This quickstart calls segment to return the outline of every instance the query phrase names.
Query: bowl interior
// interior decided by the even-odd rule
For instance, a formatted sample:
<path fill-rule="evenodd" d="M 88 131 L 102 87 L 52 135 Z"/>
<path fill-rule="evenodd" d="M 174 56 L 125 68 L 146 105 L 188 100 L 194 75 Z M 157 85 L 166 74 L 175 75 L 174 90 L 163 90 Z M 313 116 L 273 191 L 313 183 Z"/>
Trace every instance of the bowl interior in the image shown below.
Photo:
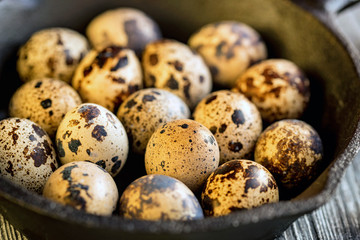
<path fill-rule="evenodd" d="M 325 159 L 322 169 L 326 168 L 345 151 L 357 128 L 360 114 L 360 99 L 358 95 L 360 88 L 359 75 L 348 52 L 332 32 L 310 14 L 289 1 L 283 0 L 252 0 L 247 1 L 229 0 L 225 1 L 205 0 L 194 1 L 190 0 L 175 1 L 159 0 L 134 0 L 130 1 L 120 0 L 106 0 L 102 1 L 90 0 L 76 1 L 72 0 L 54 1 L 31 0 L 27 1 L 0 1 L 0 30 L 2 34 L 0 38 L 0 80 L 5 86 L 1 88 L 0 113 L 1 118 L 7 117 L 7 110 L 10 97 L 21 83 L 16 71 L 16 54 L 18 47 L 27 40 L 33 32 L 43 28 L 59 26 L 71 28 L 83 33 L 86 26 L 93 17 L 105 10 L 117 7 L 134 7 L 144 11 L 158 22 L 165 38 L 172 38 L 186 42 L 190 35 L 206 23 L 222 20 L 237 20 L 248 24 L 256 29 L 263 38 L 268 48 L 269 58 L 284 58 L 293 61 L 302 68 L 311 81 L 311 98 L 309 106 L 302 119 L 312 125 L 319 133 L 323 141 L 325 154 Z M 145 173 L 141 156 L 131 155 L 123 169 L 116 179 L 121 193 L 124 188 L 132 181 Z M 25 193 L 29 195 L 25 198 L 31 206 L 41 207 L 34 199 L 31 193 Z M 286 202 L 281 202 L 277 205 L 280 212 L 285 212 L 287 207 Z M 316 188 L 312 191 L 310 186 L 310 196 L 316 196 L 323 188 Z M 270 209 L 256 213 L 269 216 Z M 233 215 L 237 218 L 241 218 L 242 212 Z M 323 181 L 327 181 L 329 175 L 325 174 Z M 260 215 L 258 220 L 264 216 Z"/>

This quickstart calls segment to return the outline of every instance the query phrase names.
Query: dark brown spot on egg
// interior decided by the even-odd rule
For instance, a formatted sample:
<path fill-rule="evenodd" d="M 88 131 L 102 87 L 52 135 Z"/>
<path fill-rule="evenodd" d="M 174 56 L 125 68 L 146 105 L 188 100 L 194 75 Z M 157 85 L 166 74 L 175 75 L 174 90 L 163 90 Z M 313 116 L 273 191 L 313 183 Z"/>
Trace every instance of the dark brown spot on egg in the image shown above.
<path fill-rule="evenodd" d="M 85 77 L 90 74 L 93 68 L 91 65 L 89 66 L 85 68 L 84 68 L 83 72 L 83 76 Z"/>
<path fill-rule="evenodd" d="M 158 63 L 158 55 L 154 53 L 154 54 L 149 55 L 149 59 L 150 65 L 154 66 L 155 65 Z"/>
<path fill-rule="evenodd" d="M 252 179 L 247 179 L 245 183 L 245 193 L 248 193 L 248 191 L 251 187 L 251 189 L 255 189 L 259 187 L 260 185 L 259 181 L 257 179 L 251 178 Z"/>
<path fill-rule="evenodd" d="M 267 84 L 272 85 L 272 80 L 278 78 L 282 78 L 279 74 L 272 69 L 270 68 L 265 68 L 263 72 L 260 74 L 263 75 L 265 79 L 264 83 Z"/>
<path fill-rule="evenodd" d="M 57 146 L 57 150 L 59 157 L 65 157 L 65 151 L 62 144 L 62 141 L 58 139 L 57 141 L 57 145 L 55 146 Z"/>
<path fill-rule="evenodd" d="M 88 123 L 92 120 L 100 115 L 100 109 L 99 111 L 98 107 L 91 105 L 82 105 L 78 110 L 79 114 L 80 112 L 80 117 L 85 119 L 86 123 Z"/>
<path fill-rule="evenodd" d="M 130 84 L 128 86 L 128 95 L 130 95 L 135 92 L 139 90 L 139 85 L 135 84 L 134 85 Z"/>
<path fill-rule="evenodd" d="M 35 167 L 39 167 L 43 164 L 45 164 L 47 160 L 47 156 L 44 149 L 39 147 L 37 147 L 33 149 L 33 150 L 30 154 L 31 157 L 34 161 L 34 165 Z"/>
<path fill-rule="evenodd" d="M 91 150 L 90 149 L 86 149 L 86 154 L 87 152 L 88 156 L 91 156 Z"/>
<path fill-rule="evenodd" d="M 52 170 L 52 172 L 55 172 L 57 168 L 56 167 L 54 163 L 50 163 L 50 166 Z"/>
<path fill-rule="evenodd" d="M 213 95 L 209 97 L 208 97 L 205 102 L 205 104 L 208 104 L 215 100 L 217 97 L 217 95 Z"/>
<path fill-rule="evenodd" d="M 5 169 L 5 171 L 9 173 L 12 177 L 14 176 L 13 167 L 13 165 L 11 161 L 6 162 L 8 163 L 8 165 Z"/>
<path fill-rule="evenodd" d="M 239 126 L 239 125 L 244 123 L 245 122 L 245 118 L 243 113 L 242 111 L 237 109 L 237 110 L 234 111 L 231 117 L 233 122 L 233 123 L 237 125 L 238 128 Z"/>
<path fill-rule="evenodd" d="M 189 127 L 189 125 L 187 124 L 183 124 L 179 126 L 184 129 L 185 129 Z"/>
<path fill-rule="evenodd" d="M 67 191 L 68 195 L 63 199 L 65 199 L 67 204 L 74 207 L 78 208 L 79 206 L 80 210 L 85 210 L 86 208 L 86 201 L 81 195 L 81 190 L 84 190 L 89 198 L 91 198 L 91 197 L 88 192 L 89 186 L 78 183 L 75 184 L 71 182 L 69 188 L 68 186 Z"/>
<path fill-rule="evenodd" d="M 94 64 L 96 64 L 100 67 L 98 68 L 102 68 L 106 62 L 109 58 L 113 58 L 124 48 L 117 46 L 110 46 L 101 51 L 96 57 L 94 61 Z"/>
<path fill-rule="evenodd" d="M 114 164 L 117 160 L 118 162 L 119 157 L 117 156 L 113 157 L 112 156 L 111 160 Z"/>
<path fill-rule="evenodd" d="M 153 102 L 151 101 L 156 100 L 156 97 L 152 95 L 144 95 L 142 99 L 142 101 L 145 105 L 146 102 Z"/>
<path fill-rule="evenodd" d="M 117 64 L 110 69 L 110 71 L 116 71 L 120 68 L 122 68 L 128 65 L 128 58 L 127 56 L 123 56 L 125 57 L 121 57 L 118 61 Z"/>
<path fill-rule="evenodd" d="M 35 136 L 31 134 L 29 137 L 29 140 L 32 141 L 32 142 L 37 140 Z"/>
<path fill-rule="evenodd" d="M 104 170 L 106 168 L 106 164 L 104 160 L 100 160 L 96 162 L 95 163 L 95 164 L 103 168 Z"/>
<path fill-rule="evenodd" d="M 111 78 L 113 81 L 113 82 L 121 84 L 124 84 L 126 82 L 124 78 L 120 77 L 116 77 L 112 76 Z"/>
<path fill-rule="evenodd" d="M 221 124 L 220 128 L 219 129 L 219 133 L 224 133 L 227 128 L 227 125 L 225 124 Z"/>
<path fill-rule="evenodd" d="M 114 165 L 113 165 L 111 169 L 111 173 L 115 174 L 116 173 L 117 173 L 121 166 L 122 162 L 121 160 L 117 161 L 116 161 Z"/>
<path fill-rule="evenodd" d="M 44 137 L 42 136 L 46 135 L 46 132 L 40 127 L 34 124 L 32 125 L 34 132 L 35 130 L 35 133 L 40 137 Z"/>
<path fill-rule="evenodd" d="M 212 126 L 212 128 L 211 126 L 209 130 L 213 133 L 211 134 L 215 134 L 217 131 L 217 127 L 215 126 Z"/>
<path fill-rule="evenodd" d="M 55 72 L 55 68 L 56 62 L 54 58 L 52 57 L 50 57 L 47 62 L 47 66 L 49 69 L 51 73 L 54 73 Z"/>
<path fill-rule="evenodd" d="M 179 85 L 177 81 L 174 77 L 175 76 L 171 75 L 166 84 L 166 86 L 173 90 L 177 90 L 179 89 Z"/>
<path fill-rule="evenodd" d="M 64 51 L 65 57 L 65 61 L 66 65 L 70 66 L 74 64 L 74 60 L 71 55 L 70 52 L 70 50 L 66 49 Z"/>
<path fill-rule="evenodd" d="M 72 152 L 76 154 L 77 154 L 77 153 L 79 146 L 81 146 L 82 145 L 80 141 L 81 140 L 75 139 L 71 139 L 70 143 L 69 141 L 68 143 L 68 147 L 70 150 Z"/>
<path fill-rule="evenodd" d="M 216 57 L 221 57 L 223 54 L 223 49 L 225 45 L 226 47 L 226 43 L 225 41 L 221 41 L 216 47 L 216 49 L 215 53 Z"/>
<path fill-rule="evenodd" d="M 173 66 L 176 70 L 180 72 L 183 71 L 183 65 L 180 61 L 176 60 L 172 62 L 168 62 L 168 64 Z"/>
<path fill-rule="evenodd" d="M 100 125 L 96 125 L 93 130 L 92 133 L 92 137 L 96 139 L 97 141 L 102 142 L 104 140 L 107 135 L 107 133 L 104 126 Z"/>
<path fill-rule="evenodd" d="M 35 88 L 40 88 L 42 84 L 42 81 L 38 81 L 35 85 Z"/>
<path fill-rule="evenodd" d="M 40 102 L 42 103 L 40 103 L 43 109 L 46 109 L 52 106 L 52 100 L 50 99 L 46 99 L 42 101 Z"/>
<path fill-rule="evenodd" d="M 228 149 L 233 152 L 238 152 L 242 150 L 243 146 L 240 142 L 238 142 L 230 141 L 228 144 Z"/>

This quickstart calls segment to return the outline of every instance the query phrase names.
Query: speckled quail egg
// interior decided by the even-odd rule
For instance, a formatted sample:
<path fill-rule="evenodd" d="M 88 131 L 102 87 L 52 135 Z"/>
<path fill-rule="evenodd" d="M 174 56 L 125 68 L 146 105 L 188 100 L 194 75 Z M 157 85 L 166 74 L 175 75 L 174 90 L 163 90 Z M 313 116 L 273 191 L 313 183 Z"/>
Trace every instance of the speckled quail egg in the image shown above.
<path fill-rule="evenodd" d="M 301 69 L 291 61 L 284 59 L 269 59 L 255 65 L 248 69 L 237 81 L 233 90 L 244 93 L 258 108 L 264 121 L 271 123 L 277 120 L 289 118 L 300 118 L 307 106 L 310 98 L 310 82 Z"/>
<path fill-rule="evenodd" d="M 255 148 L 255 154 L 254 152 L 255 161 L 263 165 L 272 173 L 280 187 L 286 189 L 286 191 L 296 191 L 296 188 L 301 188 L 310 182 L 318 173 L 318 168 L 323 156 L 323 149 L 322 142 L 319 135 L 313 127 L 303 121 L 292 119 L 284 119 L 276 122 L 266 128 L 259 138 Z"/>
<path fill-rule="evenodd" d="M 131 50 L 116 46 L 112 46 L 106 48 L 101 51 L 92 50 L 86 55 L 77 68 L 72 81 L 72 85 L 79 93 L 84 102 L 89 102 L 98 104 L 108 109 L 113 112 L 116 112 L 121 103 L 132 93 L 142 88 L 143 84 L 142 71 L 140 63 L 134 52 Z"/>
<path fill-rule="evenodd" d="M 81 34 L 71 29 L 65 28 L 47 28 L 34 33 L 24 45 L 20 47 L 17 63 L 17 70 L 21 79 L 24 81 L 28 81 L 34 79 L 46 77 L 60 79 L 69 83 L 78 64 L 87 53 L 89 50 L 89 45 L 87 39 Z"/>
<path fill-rule="evenodd" d="M 119 196 L 117 187 L 115 182 L 108 172 L 99 166 L 93 163 L 82 161 L 71 162 L 61 166 L 50 176 L 44 187 L 43 196 L 54 201 L 62 204 L 71 206 L 79 210 L 85 211 L 92 214 L 101 215 L 111 215 L 116 208 Z"/>
<path fill-rule="evenodd" d="M 151 220 L 189 220 L 200 219 L 204 218 L 201 206 L 198 200 L 190 189 L 180 181 L 171 177 L 163 175 L 152 174 L 150 175 L 146 175 L 133 181 L 125 190 L 121 196 L 119 205 L 120 215 L 130 219 Z"/>
<path fill-rule="evenodd" d="M 68 112 L 63 119 L 60 124 L 56 134 L 56 143 L 58 155 L 63 165 L 64 164 L 75 161 L 90 161 L 95 163 L 107 170 L 112 176 L 116 176 L 124 165 L 127 159 L 129 148 L 128 140 L 126 132 L 122 124 L 114 114 L 105 108 L 99 105 L 90 103 L 83 103 Z"/>
<path fill-rule="evenodd" d="M 188 41 L 189 46 L 198 52 L 203 57 L 211 72 L 214 83 L 223 87 L 232 87 L 237 79 L 248 67 L 257 62 L 267 58 L 267 48 L 260 35 L 255 29 L 244 23 L 233 21 L 219 21 L 221 22 L 210 23 L 202 27 L 196 32 L 191 35 Z"/>
<path fill-rule="evenodd" d="M 151 136 L 158 126 L 173 120 L 190 118 L 190 111 L 188 107 L 184 102 L 184 101 L 174 94 L 166 90 L 153 88 L 148 88 L 146 89 L 142 89 L 131 95 L 123 102 L 117 113 L 118 117 L 123 124 L 125 128 L 134 152 L 140 154 L 144 154 L 145 152 L 146 146 Z"/>
<path fill-rule="evenodd" d="M 181 181 L 193 191 L 196 192 L 201 188 L 206 179 L 219 165 L 219 147 L 212 133 L 203 125 L 193 120 L 187 119 L 182 119 L 169 122 L 157 128 L 151 137 L 148 143 L 145 154 L 145 166 L 147 174 L 161 174 L 176 178 Z"/>
<path fill-rule="evenodd" d="M 232 212 L 244 209 L 249 209 L 269 203 L 279 202 L 279 192 L 276 181 L 269 171 L 261 165 L 251 160 L 239 159 L 241 160 L 232 160 L 225 163 L 220 166 L 211 174 L 207 180 L 201 196 L 201 202 L 205 215 L 210 216 L 219 216 L 226 215 Z"/>
<path fill-rule="evenodd" d="M 145 87 L 154 87 L 168 90 L 175 94 L 184 100 L 191 110 L 196 104 L 212 90 L 212 83 L 210 71 L 200 55 L 190 49 L 186 44 L 170 39 L 165 39 L 148 44 L 145 48 L 142 61 L 144 71 Z"/>
<path fill-rule="evenodd" d="M 52 141 L 45 131 L 37 124 L 27 119 L 19 118 L 8 118 L 0 121 L 0 175 L 5 178 L 29 190 L 39 193 L 41 193 L 47 180 L 53 172 L 57 169 L 58 165 L 56 154 Z"/>
<path fill-rule="evenodd" d="M 233 159 L 246 158 L 251 158 L 257 139 L 262 131 L 262 120 L 259 112 L 255 105 L 246 98 L 243 94 L 231 92 L 230 90 L 218 90 L 220 91 L 213 92 L 202 100 L 196 107 L 193 114 L 194 120 L 202 124 L 209 129 L 214 134 L 220 149 L 220 164 Z"/>
<path fill-rule="evenodd" d="M 80 96 L 71 86 L 62 80 L 47 78 L 40 79 L 35 79 L 25 83 L 18 88 L 12 96 L 9 105 L 9 115 L 13 117 L 25 118 L 29 119 L 38 124 L 46 131 L 52 139 L 55 135 L 56 131 L 60 122 L 67 112 L 82 103 Z"/>
<path fill-rule="evenodd" d="M 157 23 L 145 13 L 137 9 L 129 8 L 118 8 L 105 11 L 94 18 L 87 27 L 86 34 L 89 40 L 95 49 L 99 50 L 112 45 L 118 45 L 132 49 L 140 56 L 146 44 L 159 39 L 163 36 Z"/>

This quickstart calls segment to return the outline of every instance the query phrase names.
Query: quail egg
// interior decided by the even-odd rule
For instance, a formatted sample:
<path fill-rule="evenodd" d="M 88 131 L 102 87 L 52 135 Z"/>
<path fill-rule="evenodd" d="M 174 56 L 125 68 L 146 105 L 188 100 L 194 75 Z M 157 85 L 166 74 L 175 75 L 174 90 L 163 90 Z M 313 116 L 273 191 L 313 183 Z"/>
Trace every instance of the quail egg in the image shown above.
<path fill-rule="evenodd" d="M 188 41 L 189 46 L 199 53 L 203 57 L 211 72 L 214 83 L 220 86 L 232 88 L 237 78 L 251 65 L 267 58 L 267 48 L 259 33 L 255 29 L 244 23 L 233 21 L 219 21 L 221 22 L 210 23 L 202 27 L 196 32 L 191 35 Z"/>
<path fill-rule="evenodd" d="M 255 161 L 263 165 L 273 174 L 279 186 L 287 191 L 295 192 L 298 188 L 302 188 L 308 184 L 318 173 L 319 164 L 320 164 L 323 157 L 323 148 L 321 139 L 315 129 L 304 121 L 293 119 L 286 119 L 275 122 L 265 129 L 263 133 L 260 136 L 256 145 L 254 155 Z"/>
<path fill-rule="evenodd" d="M 97 164 L 107 170 L 112 176 L 116 176 L 124 165 L 127 159 L 129 148 L 128 140 L 126 132 L 122 124 L 114 114 L 105 108 L 99 105 L 90 103 L 83 103 L 68 112 L 60 123 L 59 127 L 56 134 L 56 144 L 58 155 L 62 164 L 75 161 L 90 161 Z"/>
<path fill-rule="evenodd" d="M 261 165 L 251 160 L 239 159 L 241 160 L 232 160 L 225 163 L 220 166 L 211 174 L 207 180 L 201 196 L 201 202 L 205 215 L 210 216 L 219 216 L 226 215 L 232 212 L 244 209 L 249 209 L 269 203 L 279 202 L 279 191 L 275 179 L 267 169 Z"/>
<path fill-rule="evenodd" d="M 230 90 L 218 90 L 220 91 L 213 92 L 206 97 L 197 105 L 193 114 L 194 120 L 202 124 L 209 129 L 214 134 L 220 149 L 220 164 L 233 159 L 246 158 L 251 158 L 257 140 L 262 130 L 262 120 L 259 112 L 255 105 L 246 98 L 243 94 L 231 92 Z"/>
<path fill-rule="evenodd" d="M 143 84 L 141 64 L 132 50 L 116 46 L 111 46 L 100 51 L 92 50 L 86 55 L 77 68 L 72 81 L 72 85 L 79 93 L 84 102 L 89 102 L 98 104 L 106 108 L 115 113 L 122 102 L 132 93 L 142 88 Z"/>
<path fill-rule="evenodd" d="M 190 111 L 188 107 L 184 102 L 184 101 L 174 94 L 165 90 L 153 88 L 148 88 L 146 89 L 142 89 L 131 95 L 123 102 L 117 113 L 118 117 L 123 124 L 125 128 L 134 152 L 140 154 L 144 154 L 145 152 L 146 146 L 151 136 L 156 129 L 156 128 L 165 123 L 178 119 L 185 119 L 190 118 Z"/>
<path fill-rule="evenodd" d="M 149 220 L 192 220 L 204 218 L 201 206 L 198 200 L 190 189 L 180 181 L 171 177 L 163 175 L 152 174 L 150 175 L 146 175 L 133 181 L 124 191 L 120 199 L 119 210 L 120 208 L 120 215 L 130 219 Z"/>
<path fill-rule="evenodd" d="M 194 192 L 198 191 L 203 185 L 206 179 L 219 165 L 219 147 L 212 133 L 203 125 L 193 120 L 187 119 L 181 119 L 169 122 L 157 128 L 151 137 L 148 143 L 145 154 L 145 166 L 147 174 L 161 174 L 176 178 L 181 181 L 186 185 Z"/>
<path fill-rule="evenodd" d="M 52 138 L 54 137 L 57 129 L 60 122 L 67 112 L 82 103 L 80 96 L 71 86 L 62 80 L 47 78 L 40 79 L 35 79 L 21 85 L 12 96 L 9 105 L 9 115 L 12 117 L 27 118 L 40 125 L 48 134 Z"/>
<path fill-rule="evenodd" d="M 203 97 L 205 97 L 212 89 L 212 82 L 210 73 L 208 68 L 200 55 L 190 49 L 186 44 L 170 39 L 164 39 L 148 44 L 145 48 L 142 61 L 144 72 L 145 86 L 165 89 L 175 94 L 184 100 L 191 110 Z"/>
<path fill-rule="evenodd" d="M 52 141 L 45 131 L 37 124 L 27 119 L 21 118 L 8 118 L 0 121 L 0 175 L 5 178 L 29 190 L 39 193 L 41 193 L 47 180 L 53 172 L 57 169 L 58 165 L 56 154 Z"/>
<path fill-rule="evenodd" d="M 93 163 L 82 161 L 77 162 L 71 162 L 61 166 L 50 176 L 44 187 L 43 196 L 54 201 L 64 205 L 68 205 L 80 210 L 93 214 L 100 215 L 111 215 L 116 208 L 118 200 L 118 190 L 114 180 L 109 173 L 99 166 Z"/>
<path fill-rule="evenodd" d="M 86 34 L 93 47 L 98 50 L 101 50 L 106 47 L 113 45 L 118 45 L 129 48 L 134 50 L 138 56 L 140 56 L 146 44 L 159 39 L 163 36 L 157 23 L 145 13 L 137 9 L 131 8 L 118 8 L 105 11 L 94 18 L 88 25 L 86 30 Z"/>
<path fill-rule="evenodd" d="M 310 82 L 301 69 L 291 61 L 284 59 L 269 59 L 254 65 L 238 78 L 233 90 L 241 92 L 247 96 L 258 108 L 264 121 L 271 123 L 278 120 L 290 118 L 300 118 L 307 107 L 310 97 Z"/>
<path fill-rule="evenodd" d="M 20 48 L 17 63 L 17 70 L 21 79 L 25 82 L 34 79 L 42 78 L 46 77 L 59 79 L 69 83 L 78 64 L 87 53 L 89 50 L 89 45 L 87 39 L 81 34 L 71 29 L 65 28 L 47 28 L 33 33 L 26 43 Z"/>

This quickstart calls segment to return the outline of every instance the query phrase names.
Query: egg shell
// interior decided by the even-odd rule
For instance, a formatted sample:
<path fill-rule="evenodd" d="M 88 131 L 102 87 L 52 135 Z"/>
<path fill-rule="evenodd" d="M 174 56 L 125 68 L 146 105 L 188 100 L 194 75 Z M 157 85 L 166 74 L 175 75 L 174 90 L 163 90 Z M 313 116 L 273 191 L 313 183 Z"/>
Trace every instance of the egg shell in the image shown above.
<path fill-rule="evenodd" d="M 176 178 L 181 181 L 194 192 L 197 192 L 202 186 L 206 179 L 219 165 L 219 147 L 212 133 L 203 125 L 193 120 L 187 119 L 181 119 L 169 122 L 163 125 L 156 130 L 151 137 L 148 143 L 145 154 L 145 166 L 147 174 L 161 174 Z"/>
<path fill-rule="evenodd" d="M 108 10 L 100 14 L 91 20 L 86 29 L 86 34 L 93 47 L 98 50 L 101 50 L 106 47 L 113 45 L 118 45 L 132 49 L 140 56 L 146 44 L 159 39 L 162 37 L 161 31 L 157 23 L 145 13 L 137 9 L 131 8 L 118 8 L 114 9 Z"/>
<path fill-rule="evenodd" d="M 259 63 L 246 70 L 246 72 L 239 77 L 233 90 L 241 92 L 247 96 L 258 108 L 264 121 L 271 123 L 277 120 L 295 118 L 300 118 L 305 110 L 310 99 L 310 82 L 301 69 L 294 63 L 285 59 L 270 59 Z"/>
<path fill-rule="evenodd" d="M 269 203 L 279 202 L 279 191 L 275 179 L 267 169 L 254 161 L 242 159 L 228 161 L 218 167 L 208 178 L 201 196 L 202 201 L 201 202 L 205 215 L 210 216 L 219 216 L 226 215 L 232 212 L 257 207 Z"/>
<path fill-rule="evenodd" d="M 84 103 L 85 102 L 89 102 L 98 104 L 106 108 L 115 113 L 121 104 L 129 95 L 143 87 L 143 81 L 141 65 L 133 50 L 131 50 L 116 46 L 111 46 L 99 51 L 92 50 L 86 55 L 77 68 L 72 81 L 72 85 L 79 93 Z"/>
<path fill-rule="evenodd" d="M 315 129 L 304 121 L 293 119 L 284 119 L 276 122 L 267 127 L 260 136 L 256 145 L 254 155 L 255 161 L 266 167 L 273 175 L 277 181 L 278 185 L 286 191 L 296 190 L 296 188 L 302 188 L 308 184 L 318 174 L 319 166 L 323 157 L 323 148 L 321 139 Z"/>
<path fill-rule="evenodd" d="M 37 124 L 27 119 L 19 118 L 8 118 L 0 121 L 0 175 L 5 178 L 29 190 L 37 193 L 41 193 L 47 180 L 53 172 L 57 169 L 58 165 L 56 154 L 52 141 L 45 131 Z"/>
<path fill-rule="evenodd" d="M 202 209 L 198 200 L 190 189 L 180 181 L 171 177 L 163 175 L 152 174 L 150 175 L 146 175 L 133 181 L 125 190 L 122 195 L 119 203 L 120 215 L 130 219 L 149 220 L 190 220 L 201 219 L 204 217 Z"/>
<path fill-rule="evenodd" d="M 40 125 L 48 134 L 52 138 L 54 137 L 57 129 L 62 119 L 68 111 L 82 103 L 80 96 L 70 85 L 63 81 L 58 79 L 43 78 L 41 79 L 35 79 L 25 83 L 20 86 L 11 97 L 9 105 L 9 115 L 12 117 L 26 118 Z"/>
<path fill-rule="evenodd" d="M 120 171 L 124 165 L 127 159 L 129 148 L 128 140 L 126 132 L 122 124 L 114 114 L 105 108 L 99 105 L 90 103 L 83 103 L 68 112 L 63 119 L 60 124 L 56 134 L 56 143 L 58 155 L 63 165 L 64 164 L 75 161 L 90 161 L 97 164 L 107 170 L 112 176 L 116 176 Z"/>
<path fill-rule="evenodd" d="M 86 55 L 89 50 L 89 45 L 87 39 L 81 34 L 71 29 L 65 28 L 46 28 L 33 33 L 26 43 L 19 49 L 17 64 L 17 70 L 21 79 L 26 82 L 35 79 L 47 77 L 60 79 L 68 83 L 70 82 L 74 72 L 81 59 Z"/>
<path fill-rule="evenodd" d="M 248 158 L 248 159 L 252 158 L 252 154 L 257 140 L 262 131 L 262 120 L 259 112 L 255 105 L 246 98 L 243 94 L 231 92 L 230 90 L 218 90 L 220 91 L 213 92 L 203 99 L 197 106 L 193 114 L 194 120 L 202 124 L 209 129 L 213 133 L 220 148 L 220 164 L 233 159 Z"/>
<path fill-rule="evenodd" d="M 207 24 L 191 35 L 188 41 L 189 46 L 196 51 L 203 57 L 211 72 L 213 80 L 217 85 L 229 88 L 233 86 L 237 78 L 251 65 L 267 58 L 267 48 L 259 33 L 253 28 L 245 23 L 234 21 L 221 21 Z"/>
<path fill-rule="evenodd" d="M 190 49 L 190 47 L 185 44 L 172 39 L 164 39 L 148 44 L 146 47 L 143 54 L 142 63 L 144 71 L 145 87 L 153 87 L 168 90 L 183 99 L 190 109 L 194 108 L 196 104 L 212 90 L 212 81 L 210 72 L 208 68 L 200 55 Z"/>
<path fill-rule="evenodd" d="M 190 118 L 190 111 L 188 107 L 184 102 L 184 101 L 174 94 L 165 90 L 153 88 L 146 88 L 138 91 L 127 98 L 122 104 L 117 113 L 118 117 L 123 124 L 126 130 L 130 140 L 130 143 L 134 152 L 140 154 L 144 154 L 148 142 L 151 136 L 158 127 L 163 124 L 174 120 Z"/>
<path fill-rule="evenodd" d="M 64 205 L 68 205 L 80 210 L 93 214 L 110 216 L 116 208 L 119 196 L 117 187 L 115 182 L 108 172 L 99 166 L 93 163 L 82 161 L 77 162 L 71 162 L 61 166 L 49 178 L 44 187 L 43 196 L 54 201 Z"/>

